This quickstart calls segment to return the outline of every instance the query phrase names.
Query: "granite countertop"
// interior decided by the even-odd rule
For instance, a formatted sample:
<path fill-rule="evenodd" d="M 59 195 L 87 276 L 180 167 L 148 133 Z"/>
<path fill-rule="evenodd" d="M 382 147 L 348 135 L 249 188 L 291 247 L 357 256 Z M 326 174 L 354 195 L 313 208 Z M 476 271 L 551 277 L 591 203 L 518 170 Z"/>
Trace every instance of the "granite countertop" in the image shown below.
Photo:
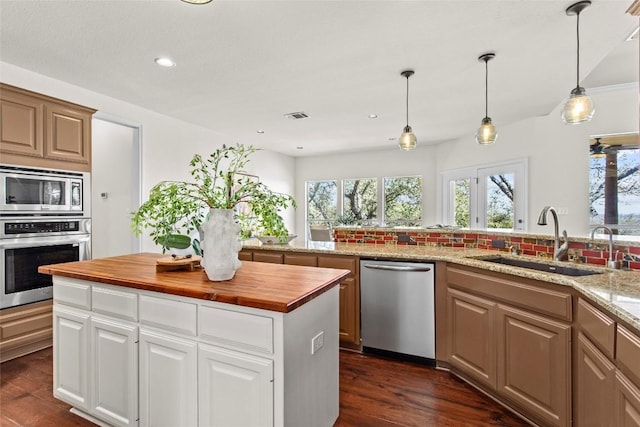
<path fill-rule="evenodd" d="M 338 284 L 351 274 L 349 270 L 271 264 L 254 262 L 245 262 L 232 279 L 225 281 L 210 282 L 202 270 L 156 272 L 156 260 L 163 255 L 151 253 L 134 254 L 90 260 L 40 266 L 38 270 L 41 273 L 158 292 L 286 313 L 310 301 Z"/>
<path fill-rule="evenodd" d="M 253 249 L 340 255 L 351 255 L 367 258 L 381 258 L 410 261 L 442 261 L 557 284 L 574 288 L 605 310 L 610 312 L 640 332 L 640 272 L 609 269 L 590 265 L 567 262 L 554 262 L 547 259 L 528 256 L 514 256 L 507 253 L 481 249 L 403 245 L 377 245 L 357 243 L 345 243 L 302 241 L 295 240 L 287 245 L 264 245 L 256 240 L 245 241 L 244 248 Z M 573 267 L 602 273 L 592 275 L 575 277 L 489 262 L 481 258 L 498 256 L 540 262 L 560 266 Z"/>

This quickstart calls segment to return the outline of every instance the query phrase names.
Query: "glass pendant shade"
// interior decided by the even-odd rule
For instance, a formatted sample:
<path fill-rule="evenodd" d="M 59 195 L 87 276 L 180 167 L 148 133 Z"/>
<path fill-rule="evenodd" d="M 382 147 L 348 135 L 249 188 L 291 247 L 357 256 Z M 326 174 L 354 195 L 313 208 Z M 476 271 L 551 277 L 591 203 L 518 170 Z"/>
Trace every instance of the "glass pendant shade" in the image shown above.
<path fill-rule="evenodd" d="M 566 102 L 562 110 L 562 118 L 565 123 L 570 124 L 578 124 L 590 121 L 594 114 L 595 110 L 593 102 L 582 87 L 579 86 L 573 89 L 569 98 Z"/>
<path fill-rule="evenodd" d="M 484 62 L 485 66 L 485 116 L 482 120 L 481 125 L 476 132 L 475 139 L 478 144 L 483 145 L 487 145 L 494 144 L 498 136 L 496 127 L 493 124 L 490 117 L 488 117 L 488 61 L 492 60 L 495 56 L 495 53 L 487 53 L 482 55 L 478 59 L 479 61 Z"/>
<path fill-rule="evenodd" d="M 572 90 L 569 98 L 564 105 L 561 115 L 565 124 L 578 124 L 590 121 L 594 114 L 595 110 L 592 100 L 586 93 L 585 89 L 579 85 L 580 80 L 579 76 L 580 64 L 580 42 L 579 31 L 580 13 L 591 4 L 591 0 L 582 0 L 569 6 L 566 10 L 566 14 L 570 16 L 576 15 L 576 87 Z"/>
<path fill-rule="evenodd" d="M 399 147 L 402 149 L 407 151 L 412 150 L 417 147 L 417 139 L 415 135 L 414 135 L 410 126 L 406 126 L 403 131 L 402 135 L 399 139 Z"/>
<path fill-rule="evenodd" d="M 406 78 L 407 87 L 406 96 L 406 125 L 403 130 L 403 132 L 399 139 L 399 147 L 403 150 L 407 151 L 415 149 L 417 145 L 417 139 L 412 130 L 411 126 L 409 126 L 409 82 L 409 78 L 414 74 L 414 70 L 406 70 L 401 73 L 402 76 Z"/>
<path fill-rule="evenodd" d="M 498 136 L 496 128 L 492 123 L 490 117 L 485 117 L 482 121 L 482 123 L 477 132 L 475 137 L 477 143 L 483 145 L 487 145 L 495 143 Z"/>

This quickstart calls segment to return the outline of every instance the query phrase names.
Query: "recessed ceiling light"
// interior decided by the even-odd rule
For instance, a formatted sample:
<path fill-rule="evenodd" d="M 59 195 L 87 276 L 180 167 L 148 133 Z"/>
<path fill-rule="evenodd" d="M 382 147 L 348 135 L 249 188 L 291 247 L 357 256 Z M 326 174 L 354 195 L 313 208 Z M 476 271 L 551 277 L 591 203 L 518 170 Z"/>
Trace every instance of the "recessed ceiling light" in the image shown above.
<path fill-rule="evenodd" d="M 639 32 L 640 30 L 640 25 L 639 27 L 635 27 L 637 28 L 626 38 L 626 41 L 632 41 L 638 39 Z"/>
<path fill-rule="evenodd" d="M 396 138 L 394 137 L 389 137 L 388 140 L 391 141 L 396 140 Z"/>
<path fill-rule="evenodd" d="M 371 119 L 379 118 L 378 117 L 378 115 L 376 114 L 370 114 L 367 116 Z"/>
<path fill-rule="evenodd" d="M 182 0 L 183 2 L 193 4 L 205 4 L 210 2 L 213 0 Z"/>
<path fill-rule="evenodd" d="M 305 147 L 301 146 L 297 146 L 296 148 L 297 150 L 301 150 Z"/>
<path fill-rule="evenodd" d="M 258 134 L 264 134 L 265 131 L 260 129 L 256 131 Z"/>
<path fill-rule="evenodd" d="M 160 66 L 165 67 L 173 67 L 177 64 L 174 61 L 167 57 L 158 57 L 153 60 Z"/>

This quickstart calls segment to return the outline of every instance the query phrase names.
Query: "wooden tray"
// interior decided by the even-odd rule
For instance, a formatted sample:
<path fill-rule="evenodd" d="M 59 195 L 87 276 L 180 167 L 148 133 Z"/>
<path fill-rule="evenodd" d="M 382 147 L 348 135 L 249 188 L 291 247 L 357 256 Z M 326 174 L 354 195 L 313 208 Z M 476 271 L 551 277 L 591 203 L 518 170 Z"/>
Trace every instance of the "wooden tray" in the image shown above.
<path fill-rule="evenodd" d="M 156 272 L 176 271 L 177 270 L 194 271 L 195 269 L 200 267 L 201 256 L 194 255 L 189 258 L 182 256 L 175 256 L 177 257 L 167 256 L 163 257 L 156 260 Z"/>

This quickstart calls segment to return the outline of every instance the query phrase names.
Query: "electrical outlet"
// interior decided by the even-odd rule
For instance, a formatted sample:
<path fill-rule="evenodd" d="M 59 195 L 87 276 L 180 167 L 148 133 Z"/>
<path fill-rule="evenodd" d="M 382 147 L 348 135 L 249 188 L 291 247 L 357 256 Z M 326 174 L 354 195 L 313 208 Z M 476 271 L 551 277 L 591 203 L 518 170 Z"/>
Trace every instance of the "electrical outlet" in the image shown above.
<path fill-rule="evenodd" d="M 312 356 L 314 354 L 322 348 L 324 344 L 324 331 L 322 331 L 312 338 L 311 343 L 311 352 Z"/>
<path fill-rule="evenodd" d="M 567 207 L 560 207 L 556 209 L 558 210 L 557 211 L 558 215 L 568 215 L 569 213 L 569 208 Z"/>

